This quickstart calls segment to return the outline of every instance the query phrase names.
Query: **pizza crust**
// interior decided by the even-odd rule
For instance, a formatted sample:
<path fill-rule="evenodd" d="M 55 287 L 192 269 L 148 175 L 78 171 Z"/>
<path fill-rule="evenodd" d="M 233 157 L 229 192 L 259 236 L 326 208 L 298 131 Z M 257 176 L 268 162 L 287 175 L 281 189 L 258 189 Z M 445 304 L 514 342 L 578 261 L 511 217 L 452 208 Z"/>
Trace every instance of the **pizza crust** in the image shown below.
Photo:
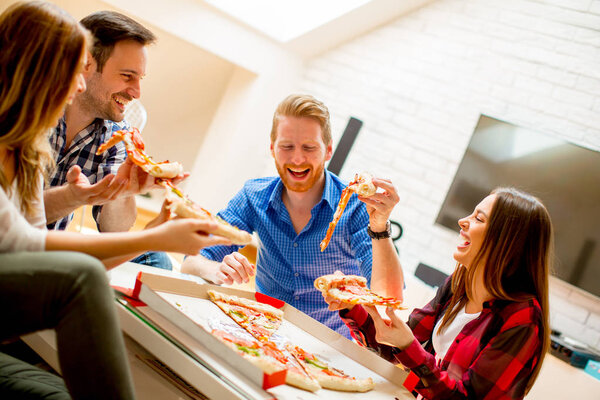
<path fill-rule="evenodd" d="M 356 284 L 362 287 L 367 287 L 367 281 L 364 277 L 356 275 L 346 275 L 330 274 L 328 275 L 324 275 L 316 279 L 314 282 L 314 287 L 322 292 L 328 292 L 331 288 L 342 285 L 349 284 Z"/>
<path fill-rule="evenodd" d="M 284 313 L 283 311 L 268 304 L 262 303 L 249 299 L 232 295 L 228 295 L 214 290 L 208 290 L 207 293 L 213 302 L 219 301 L 223 301 L 227 303 L 237 304 L 260 312 L 272 314 L 274 316 L 280 319 L 283 319 Z"/>
<path fill-rule="evenodd" d="M 373 389 L 375 385 L 371 378 L 360 379 L 354 378 L 348 378 L 325 375 L 326 374 L 313 374 L 322 388 L 339 391 L 358 392 L 366 392 Z"/>
<path fill-rule="evenodd" d="M 286 378 L 285 382 L 290 385 L 309 391 L 314 392 L 320 389 L 321 387 L 317 380 L 310 377 L 310 376 L 298 373 L 298 372 L 288 369 L 287 371 Z"/>
<path fill-rule="evenodd" d="M 170 162 L 153 165 L 147 165 L 144 169 L 151 175 L 157 178 L 171 179 L 183 174 L 183 167 L 180 163 L 176 162 Z"/>
<path fill-rule="evenodd" d="M 362 172 L 355 177 L 354 182 L 357 182 L 348 186 L 349 188 L 355 192 L 360 196 L 367 197 L 373 196 L 377 190 L 376 186 L 373 184 L 372 179 L 373 179 L 372 175 L 366 172 Z"/>

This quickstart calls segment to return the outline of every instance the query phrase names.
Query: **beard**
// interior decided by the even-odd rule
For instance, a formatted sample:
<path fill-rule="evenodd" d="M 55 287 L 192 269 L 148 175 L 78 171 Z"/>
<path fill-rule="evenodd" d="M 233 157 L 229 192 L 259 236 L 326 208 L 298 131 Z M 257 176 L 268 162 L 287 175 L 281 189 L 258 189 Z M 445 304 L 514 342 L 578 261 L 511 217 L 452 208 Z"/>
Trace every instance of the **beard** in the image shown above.
<path fill-rule="evenodd" d="M 79 94 L 77 97 L 80 107 L 95 118 L 119 122 L 124 119 L 124 113 L 117 109 L 115 105 L 113 105 L 113 95 L 104 91 L 101 81 L 101 73 L 95 73 L 95 75 L 89 78 L 86 82 L 87 88 L 84 92 Z M 118 95 L 130 100 L 132 97 L 125 93 L 116 93 Z"/>
<path fill-rule="evenodd" d="M 324 162 L 313 169 L 311 165 L 305 164 L 298 166 L 291 164 L 285 164 L 281 165 L 276 162 L 276 168 L 283 183 L 287 190 L 295 192 L 305 192 L 311 189 L 319 180 L 323 176 L 324 170 Z M 288 168 L 293 169 L 308 169 L 307 176 L 303 181 L 299 182 L 294 180 L 289 174 Z"/>

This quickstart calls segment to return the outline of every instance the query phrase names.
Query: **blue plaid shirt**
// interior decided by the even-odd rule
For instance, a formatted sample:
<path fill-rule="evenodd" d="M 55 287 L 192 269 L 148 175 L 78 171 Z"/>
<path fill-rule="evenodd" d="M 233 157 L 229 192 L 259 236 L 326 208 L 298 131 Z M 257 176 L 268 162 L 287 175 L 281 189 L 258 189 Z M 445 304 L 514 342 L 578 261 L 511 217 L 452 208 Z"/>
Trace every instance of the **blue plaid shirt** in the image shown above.
<path fill-rule="evenodd" d="M 349 331 L 337 313 L 329 311 L 321 294 L 312 284 L 317 277 L 340 270 L 346 274 L 363 275 L 370 282 L 372 266 L 372 243 L 366 231 L 369 220 L 365 205 L 356 196 L 352 196 L 335 230 L 330 243 L 325 251 L 321 253 L 319 244 L 324 237 L 346 184 L 333 174 L 327 171 L 322 199 L 311 211 L 311 218 L 300 234 L 296 234 L 288 212 L 281 198 L 283 183 L 279 177 L 269 177 L 250 180 L 244 186 L 218 215 L 233 225 L 250 232 L 257 231 L 259 238 L 256 283 L 257 291 L 283 300 L 345 336 L 350 337 Z M 216 246 L 201 250 L 200 255 L 219 262 L 228 254 L 239 249 L 239 246 Z"/>
<path fill-rule="evenodd" d="M 61 186 L 67 182 L 67 172 L 73 165 L 79 165 L 84 175 L 88 177 L 90 183 L 94 184 L 110 173 L 116 174 L 119 167 L 127 158 L 124 142 L 120 142 L 115 146 L 100 155 L 96 155 L 97 148 L 111 137 L 113 133 L 121 129 L 128 129 L 129 125 L 124 121 L 118 123 L 113 121 L 98 119 L 78 133 L 72 141 L 70 147 L 66 149 L 66 124 L 63 117 L 49 139 L 55 155 L 56 169 L 49 177 L 48 187 Z M 73 217 L 73 213 L 55 222 L 48 225 L 48 229 L 64 230 Z M 96 222 L 102 206 L 93 206 L 93 214 Z"/>

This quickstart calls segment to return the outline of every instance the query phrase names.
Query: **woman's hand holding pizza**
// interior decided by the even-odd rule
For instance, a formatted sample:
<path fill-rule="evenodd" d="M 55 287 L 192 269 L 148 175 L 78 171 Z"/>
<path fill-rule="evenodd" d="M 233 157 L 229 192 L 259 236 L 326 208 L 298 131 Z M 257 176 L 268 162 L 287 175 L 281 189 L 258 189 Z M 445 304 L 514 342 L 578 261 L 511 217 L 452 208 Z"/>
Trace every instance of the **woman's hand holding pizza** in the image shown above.
<path fill-rule="evenodd" d="M 245 256 L 238 252 L 233 252 L 225 257 L 214 272 L 214 275 L 209 278 L 213 283 L 230 285 L 234 283 L 245 283 L 249 282 L 250 278 L 255 275 L 256 269 L 255 265 L 251 264 Z"/>
<path fill-rule="evenodd" d="M 182 218 L 168 221 L 148 230 L 153 235 L 157 245 L 156 248 L 165 251 L 176 252 L 191 255 L 197 255 L 202 248 L 218 245 L 231 245 L 231 241 L 220 236 L 208 235 L 217 229 L 217 224 L 211 221 L 201 220 L 190 218 Z"/>
<path fill-rule="evenodd" d="M 331 311 L 338 311 L 344 309 L 351 310 L 354 306 L 354 304 L 348 303 L 337 299 L 331 296 L 326 292 L 322 292 L 325 301 L 328 305 L 328 309 Z M 344 276 L 343 272 L 336 270 L 333 275 Z"/>
<path fill-rule="evenodd" d="M 359 196 L 359 199 L 366 204 L 368 213 L 370 218 L 370 226 L 372 231 L 377 232 L 385 231 L 387 222 L 395 205 L 399 202 L 399 196 L 392 182 L 388 179 L 373 178 L 372 182 L 376 186 L 383 189 L 383 192 L 378 192 L 371 196 L 367 197 Z"/>
<path fill-rule="evenodd" d="M 375 338 L 378 343 L 395 347 L 401 349 L 401 350 L 407 348 L 415 339 L 410 327 L 395 314 L 395 310 L 391 307 L 386 307 L 386 313 L 390 320 L 383 319 L 377 310 L 376 307 L 363 305 L 364 308 L 369 314 L 373 320 L 376 331 L 376 336 Z"/>

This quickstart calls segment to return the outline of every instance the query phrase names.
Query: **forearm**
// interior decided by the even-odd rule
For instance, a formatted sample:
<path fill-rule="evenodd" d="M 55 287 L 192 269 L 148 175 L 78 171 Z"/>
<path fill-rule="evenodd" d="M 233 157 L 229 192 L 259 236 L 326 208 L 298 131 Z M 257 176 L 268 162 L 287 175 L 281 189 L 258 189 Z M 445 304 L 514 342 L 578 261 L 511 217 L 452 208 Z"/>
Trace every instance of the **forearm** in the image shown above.
<path fill-rule="evenodd" d="M 206 258 L 200 255 L 195 256 L 187 257 L 183 262 L 181 266 L 181 272 L 184 273 L 198 276 L 209 281 L 214 282 L 215 280 L 215 274 L 218 269 L 220 263 Z"/>
<path fill-rule="evenodd" d="M 46 243 L 45 247 L 46 251 L 63 250 L 78 251 L 95 257 L 101 260 L 106 260 L 122 256 L 126 258 L 147 250 L 162 250 L 158 239 L 156 238 L 153 229 L 136 232 L 108 233 L 100 235 L 86 235 L 72 232 L 56 231 L 49 231 L 46 237 Z"/>
<path fill-rule="evenodd" d="M 372 240 L 372 255 L 373 259 L 371 281 L 371 287 L 373 291 L 381 295 L 403 299 L 404 278 L 400 260 L 397 254 L 391 238 L 386 239 Z"/>
<path fill-rule="evenodd" d="M 73 196 L 72 192 L 68 188 L 66 184 L 62 186 L 54 187 L 44 190 L 44 203 L 47 223 L 52 223 L 70 214 L 76 209 L 85 204 Z"/>
<path fill-rule="evenodd" d="M 114 200 L 103 205 L 98 218 L 99 231 L 104 232 L 117 232 L 128 231 L 133 225 L 136 219 L 137 214 L 135 198 L 134 196 L 127 196 Z"/>

